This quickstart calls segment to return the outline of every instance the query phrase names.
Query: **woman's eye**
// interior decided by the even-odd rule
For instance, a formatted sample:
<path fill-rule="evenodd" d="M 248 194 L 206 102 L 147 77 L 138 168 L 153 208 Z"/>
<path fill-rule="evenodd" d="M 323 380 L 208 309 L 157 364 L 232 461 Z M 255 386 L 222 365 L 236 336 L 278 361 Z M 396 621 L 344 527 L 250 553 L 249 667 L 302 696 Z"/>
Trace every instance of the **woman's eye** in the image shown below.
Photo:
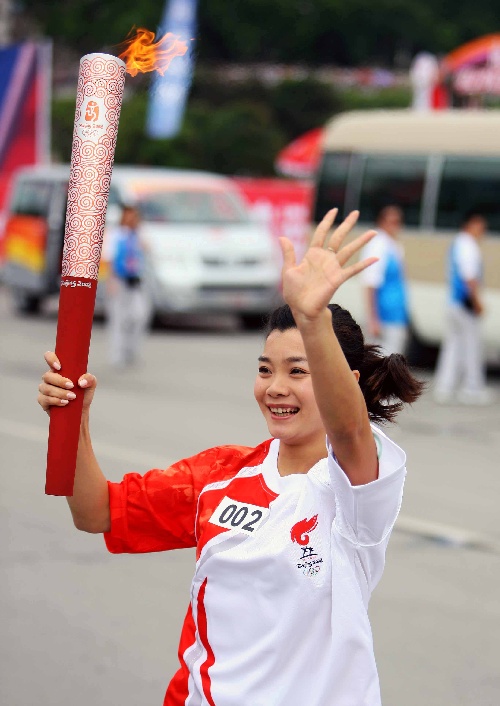
<path fill-rule="evenodd" d="M 304 370 L 299 368 L 294 368 L 291 370 L 291 374 L 295 374 L 293 375 L 300 374 L 306 374 L 308 373 Z"/>
<path fill-rule="evenodd" d="M 265 366 L 260 366 L 258 370 L 259 373 L 262 374 L 269 374 L 270 372 L 269 368 L 268 368 Z"/>

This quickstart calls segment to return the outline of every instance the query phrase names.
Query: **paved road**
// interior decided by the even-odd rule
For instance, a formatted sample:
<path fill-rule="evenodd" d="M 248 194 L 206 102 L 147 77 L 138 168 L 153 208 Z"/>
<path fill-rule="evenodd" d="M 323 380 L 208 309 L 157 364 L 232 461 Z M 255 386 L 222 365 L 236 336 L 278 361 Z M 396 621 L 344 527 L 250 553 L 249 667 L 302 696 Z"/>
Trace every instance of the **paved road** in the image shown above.
<path fill-rule="evenodd" d="M 0 585 L 1 624 L 0 703 L 10 706 L 132 706 L 161 704 L 165 687 L 176 666 L 177 641 L 186 606 L 194 555 L 189 551 L 153 555 L 112 557 L 106 553 L 101 537 L 82 534 L 73 529 L 64 500 L 43 495 L 47 420 L 34 402 L 43 363 L 40 355 L 54 344 L 55 317 L 31 320 L 12 317 L 4 295 L 0 294 L 0 323 L 2 335 L 0 370 L 1 515 L 3 579 Z M 500 403 L 490 408 L 437 408 L 428 394 L 403 416 L 390 435 L 408 451 L 409 469 L 403 511 L 389 549 L 386 572 L 372 599 L 371 614 L 385 706 L 498 706 L 500 690 L 500 600 L 500 530 L 498 504 L 500 493 Z M 93 412 L 93 432 L 97 453 L 109 478 L 118 479 L 129 470 L 144 471 L 220 443 L 256 444 L 267 435 L 251 395 L 256 358 L 260 352 L 261 336 L 231 330 L 155 332 L 148 340 L 142 367 L 120 374 L 107 368 L 104 328 L 97 325 L 93 337 L 90 368 L 100 380 Z M 500 398 L 499 381 L 493 383 Z"/>

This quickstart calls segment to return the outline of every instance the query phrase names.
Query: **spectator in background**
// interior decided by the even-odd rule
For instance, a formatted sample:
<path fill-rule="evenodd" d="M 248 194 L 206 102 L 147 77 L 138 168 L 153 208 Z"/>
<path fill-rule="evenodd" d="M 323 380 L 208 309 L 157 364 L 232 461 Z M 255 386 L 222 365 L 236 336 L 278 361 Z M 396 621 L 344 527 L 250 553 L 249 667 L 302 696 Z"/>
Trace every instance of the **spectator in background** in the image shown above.
<path fill-rule="evenodd" d="M 491 393 L 486 389 L 485 366 L 482 351 L 480 323 L 484 310 L 480 289 L 483 269 L 483 262 L 479 243 L 487 228 L 487 220 L 480 211 L 471 210 L 464 217 L 461 230 L 454 239 L 449 252 L 448 269 L 449 275 L 449 303 L 447 319 L 447 329 L 438 359 L 435 380 L 435 400 L 444 404 L 452 401 L 456 391 L 458 401 L 467 404 L 486 404 L 492 401 Z"/>
<path fill-rule="evenodd" d="M 104 255 L 110 266 L 110 274 L 107 286 L 110 357 L 111 364 L 118 367 L 123 367 L 137 362 L 150 314 L 150 304 L 144 278 L 145 270 L 144 250 L 140 237 L 140 216 L 137 208 L 127 205 L 123 207 L 120 223 L 111 233 Z"/>
<path fill-rule="evenodd" d="M 362 253 L 362 258 L 377 257 L 378 261 L 361 274 L 367 293 L 367 317 L 366 321 L 367 335 L 370 340 L 381 345 L 386 355 L 393 353 L 404 353 L 407 345 L 409 316 L 408 311 L 406 278 L 404 264 L 404 250 L 397 237 L 403 224 L 403 211 L 398 205 L 385 205 L 378 213 L 376 220 L 377 235 L 365 247 Z"/>

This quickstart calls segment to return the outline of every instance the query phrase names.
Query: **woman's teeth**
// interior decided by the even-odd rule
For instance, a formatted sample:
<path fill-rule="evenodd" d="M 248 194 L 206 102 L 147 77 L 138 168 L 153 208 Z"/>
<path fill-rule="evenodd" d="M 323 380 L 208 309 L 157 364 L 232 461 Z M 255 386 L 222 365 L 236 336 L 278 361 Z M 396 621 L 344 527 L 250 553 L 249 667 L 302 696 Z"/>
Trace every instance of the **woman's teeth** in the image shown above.
<path fill-rule="evenodd" d="M 285 415 L 294 414 L 298 412 L 298 408 L 270 408 L 271 412 L 276 415 Z"/>

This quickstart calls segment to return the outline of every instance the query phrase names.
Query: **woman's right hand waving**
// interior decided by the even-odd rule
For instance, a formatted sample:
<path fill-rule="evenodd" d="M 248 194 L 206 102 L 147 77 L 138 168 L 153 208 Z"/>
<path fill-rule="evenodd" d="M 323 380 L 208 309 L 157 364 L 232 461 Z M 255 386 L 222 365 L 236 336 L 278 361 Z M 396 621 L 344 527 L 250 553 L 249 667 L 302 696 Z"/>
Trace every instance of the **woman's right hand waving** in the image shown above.
<path fill-rule="evenodd" d="M 50 408 L 53 406 L 65 406 L 71 403 L 76 397 L 74 392 L 75 382 L 65 377 L 58 372 L 61 370 L 61 364 L 54 352 L 49 351 L 45 353 L 44 357 L 46 362 L 49 366 L 49 370 L 42 375 L 42 382 L 39 386 L 39 394 L 37 400 L 43 410 L 50 414 Z M 97 383 L 97 379 L 93 375 L 86 373 L 79 378 L 76 384 L 85 391 L 84 395 L 83 410 L 88 410 L 92 401 Z"/>

